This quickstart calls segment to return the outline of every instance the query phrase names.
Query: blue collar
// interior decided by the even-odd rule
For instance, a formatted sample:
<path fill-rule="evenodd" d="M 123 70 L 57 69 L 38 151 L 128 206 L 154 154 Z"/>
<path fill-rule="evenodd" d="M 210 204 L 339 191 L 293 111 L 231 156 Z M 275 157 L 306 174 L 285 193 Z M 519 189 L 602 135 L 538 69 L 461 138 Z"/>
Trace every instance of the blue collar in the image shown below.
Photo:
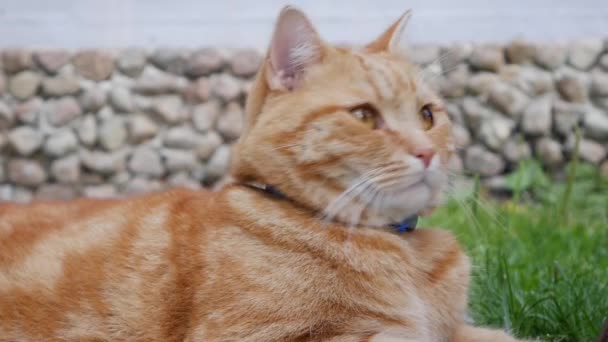
<path fill-rule="evenodd" d="M 418 219 L 418 215 L 412 215 L 399 222 L 387 225 L 398 233 L 402 233 L 411 232 L 415 230 L 417 225 Z M 266 185 L 259 188 L 265 192 L 282 199 L 288 199 L 280 190 L 278 190 L 275 186 Z"/>

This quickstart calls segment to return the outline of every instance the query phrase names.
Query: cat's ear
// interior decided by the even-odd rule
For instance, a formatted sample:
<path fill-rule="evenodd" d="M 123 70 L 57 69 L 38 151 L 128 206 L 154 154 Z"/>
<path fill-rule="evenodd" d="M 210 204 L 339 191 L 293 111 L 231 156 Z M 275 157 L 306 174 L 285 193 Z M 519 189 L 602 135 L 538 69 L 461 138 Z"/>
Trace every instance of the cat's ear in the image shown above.
<path fill-rule="evenodd" d="M 366 46 L 366 50 L 374 52 L 386 51 L 391 52 L 396 52 L 403 49 L 402 45 L 403 35 L 408 22 L 412 14 L 412 10 L 407 10 L 406 12 L 377 38 Z"/>
<path fill-rule="evenodd" d="M 274 31 L 268 54 L 268 68 L 266 71 L 266 75 L 269 88 L 273 90 L 285 90 L 289 91 L 295 89 L 302 78 L 306 68 L 321 61 L 323 54 L 324 45 L 318 34 L 307 17 L 302 11 L 290 6 L 286 6 L 282 10 L 277 20 Z"/>

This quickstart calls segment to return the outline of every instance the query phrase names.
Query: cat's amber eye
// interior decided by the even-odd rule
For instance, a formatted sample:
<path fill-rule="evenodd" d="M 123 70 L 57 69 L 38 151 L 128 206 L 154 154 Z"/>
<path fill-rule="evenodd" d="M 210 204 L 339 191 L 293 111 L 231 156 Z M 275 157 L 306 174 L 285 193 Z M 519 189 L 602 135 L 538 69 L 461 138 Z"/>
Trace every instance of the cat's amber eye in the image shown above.
<path fill-rule="evenodd" d="M 369 128 L 374 129 L 378 127 L 379 123 L 379 115 L 376 109 L 372 106 L 368 104 L 363 104 L 350 109 L 350 113 L 357 119 Z"/>
<path fill-rule="evenodd" d="M 423 122 L 423 126 L 425 130 L 428 130 L 433 127 L 434 123 L 433 109 L 431 104 L 426 104 L 421 108 L 420 113 Z"/>

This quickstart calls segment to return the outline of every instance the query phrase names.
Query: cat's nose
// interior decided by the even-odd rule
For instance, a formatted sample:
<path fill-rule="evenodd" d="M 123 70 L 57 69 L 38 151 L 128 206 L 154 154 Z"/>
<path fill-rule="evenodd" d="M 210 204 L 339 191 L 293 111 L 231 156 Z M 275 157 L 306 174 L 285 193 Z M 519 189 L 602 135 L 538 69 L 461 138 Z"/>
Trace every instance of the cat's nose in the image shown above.
<path fill-rule="evenodd" d="M 421 160 L 426 168 L 428 168 L 430 164 L 432 159 L 436 152 L 433 148 L 427 148 L 429 147 L 425 148 L 418 148 L 413 151 L 413 155 L 417 158 Z"/>

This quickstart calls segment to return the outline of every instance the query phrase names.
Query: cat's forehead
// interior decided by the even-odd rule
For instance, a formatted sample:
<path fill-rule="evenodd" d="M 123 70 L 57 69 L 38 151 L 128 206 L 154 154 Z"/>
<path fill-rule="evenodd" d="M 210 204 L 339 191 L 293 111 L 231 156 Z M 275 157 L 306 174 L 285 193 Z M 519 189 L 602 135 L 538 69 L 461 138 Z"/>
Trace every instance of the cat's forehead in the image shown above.
<path fill-rule="evenodd" d="M 381 102 L 399 102 L 399 100 L 416 101 L 416 99 L 424 100 L 431 97 L 435 97 L 434 93 L 425 82 L 422 73 L 418 67 L 409 62 L 408 58 L 404 55 L 385 53 L 372 53 L 368 52 L 364 50 L 352 50 L 348 52 L 356 62 L 359 67 L 359 77 L 362 82 L 366 83 L 366 88 L 370 89 L 376 99 Z"/>

